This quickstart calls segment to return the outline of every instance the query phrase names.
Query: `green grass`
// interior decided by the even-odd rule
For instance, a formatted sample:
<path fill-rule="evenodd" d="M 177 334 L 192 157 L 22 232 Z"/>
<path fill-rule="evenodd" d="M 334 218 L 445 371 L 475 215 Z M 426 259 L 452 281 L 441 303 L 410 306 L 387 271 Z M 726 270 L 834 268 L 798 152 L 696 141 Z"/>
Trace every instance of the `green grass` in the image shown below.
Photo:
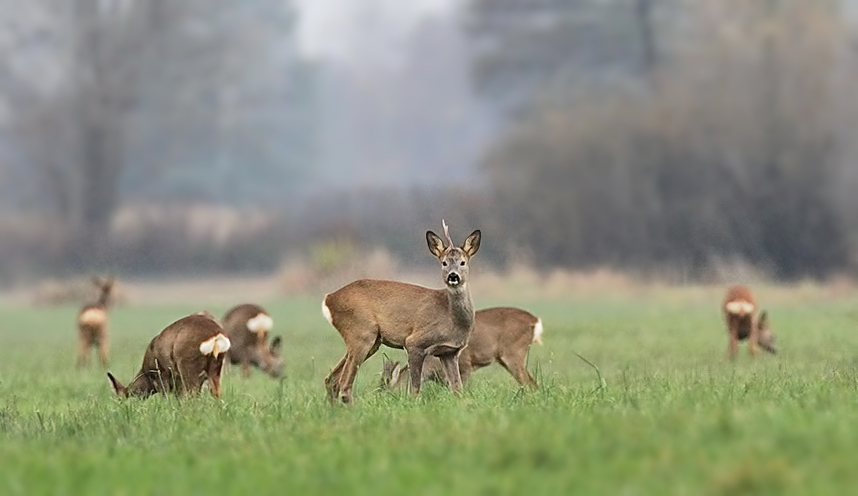
<path fill-rule="evenodd" d="M 725 361 L 726 337 L 717 308 L 721 291 L 664 289 L 582 297 L 520 297 L 477 304 L 515 303 L 541 316 L 546 324 L 545 346 L 533 346 L 529 363 L 543 384 L 539 391 L 522 391 L 499 366 L 478 371 L 460 398 L 431 383 L 418 399 L 401 392 L 375 392 L 381 353 L 366 363 L 358 377 L 355 405 L 331 407 L 324 400 L 323 377 L 344 352 L 339 335 L 320 317 L 318 297 L 264 302 L 273 315 L 277 332 L 285 335 L 286 378 L 275 382 L 257 373 L 245 381 L 234 369 L 225 376 L 222 401 L 206 395 L 181 400 L 159 396 L 146 400 L 116 401 L 102 370 L 75 371 L 74 308 L 0 308 L 0 494 L 336 494 L 752 494 L 847 494 L 858 482 L 851 465 L 858 457 L 858 396 L 856 296 L 825 297 L 823 290 L 775 290 L 759 295 L 768 305 L 782 353 L 750 361 L 745 350 L 734 365 Z M 120 307 L 112 313 L 113 372 L 125 382 L 136 372 L 147 342 L 168 323 L 199 308 L 177 305 L 170 307 Z M 608 386 L 600 390 L 595 371 L 574 355 L 575 350 L 599 366 Z M 402 358 L 402 351 L 382 349 L 389 355 Z"/>

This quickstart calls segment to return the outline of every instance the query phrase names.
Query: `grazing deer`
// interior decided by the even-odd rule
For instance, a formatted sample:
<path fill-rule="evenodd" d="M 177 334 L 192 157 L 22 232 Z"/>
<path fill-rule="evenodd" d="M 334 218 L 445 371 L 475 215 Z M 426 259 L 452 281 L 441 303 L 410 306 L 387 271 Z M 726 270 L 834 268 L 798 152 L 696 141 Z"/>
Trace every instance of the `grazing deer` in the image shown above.
<path fill-rule="evenodd" d="M 767 314 L 764 310 L 756 319 L 757 303 L 749 287 L 738 285 L 729 288 L 723 303 L 722 308 L 728 329 L 729 336 L 728 355 L 730 359 L 734 359 L 738 352 L 739 341 L 748 340 L 748 349 L 751 356 L 756 356 L 757 346 L 773 354 L 777 352 L 774 342 L 775 338 L 773 332 L 769 327 Z"/>
<path fill-rule="evenodd" d="M 474 322 L 474 309 L 468 283 L 469 263 L 480 247 L 481 231 L 475 230 L 459 248 L 452 242 L 447 225 L 442 221 L 447 244 L 432 231 L 427 231 L 426 238 L 430 252 L 440 261 L 445 288 L 437 290 L 400 282 L 384 280 L 358 280 L 324 297 L 322 304 L 323 316 L 337 329 L 346 344 L 346 353 L 324 380 L 331 403 L 338 397 L 345 403 L 351 402 L 353 385 L 359 366 L 379 349 L 381 344 L 394 348 L 406 350 L 410 367 L 412 391 L 415 395 L 419 393 L 424 360 L 427 355 L 440 357 L 450 387 L 455 393 L 461 389 L 461 380 L 458 364 L 458 355 L 468 342 Z"/>
<path fill-rule="evenodd" d="M 496 362 L 501 364 L 521 385 L 536 387 L 537 383 L 526 368 L 527 356 L 532 343 L 540 343 L 543 330 L 542 320 L 524 310 L 508 307 L 497 307 L 476 311 L 473 330 L 467 345 L 459 355 L 459 369 L 463 383 L 467 381 L 472 372 Z M 382 386 L 395 387 L 408 369 L 408 365 L 402 365 L 398 362 L 385 360 L 382 373 Z M 423 379 L 444 381 L 443 368 L 438 358 L 429 357 L 424 364 Z"/>
<path fill-rule="evenodd" d="M 263 308 L 254 304 L 241 304 L 230 309 L 222 319 L 224 329 L 232 344 L 226 356 L 231 364 L 241 364 L 243 377 L 249 377 L 251 364 L 260 369 L 272 377 L 277 378 L 282 374 L 283 361 L 280 351 L 281 340 L 279 336 L 274 338 L 269 346 L 267 341 L 269 332 L 273 326 L 273 320 Z"/>
<path fill-rule="evenodd" d="M 93 276 L 92 281 L 99 291 L 99 297 L 95 302 L 84 305 L 79 312 L 77 317 L 78 335 L 78 351 L 77 364 L 78 368 L 87 366 L 91 348 L 97 347 L 99 357 L 103 367 L 107 369 L 108 363 L 109 344 L 108 337 L 108 308 L 111 303 L 114 280 L 114 276 L 110 276 L 105 279 Z"/>
<path fill-rule="evenodd" d="M 209 381 L 212 395 L 219 398 L 221 394 L 220 380 L 223 363 L 227 352 L 230 348 L 230 342 L 222 327 L 209 312 L 202 312 L 184 317 L 169 325 L 151 341 L 144 355 L 143 362 L 140 370 L 128 386 L 123 386 L 109 371 L 107 374 L 117 395 L 121 397 L 135 396 L 144 398 L 156 393 L 165 394 L 171 391 L 178 396 L 188 393 L 199 393 L 205 380 Z"/>

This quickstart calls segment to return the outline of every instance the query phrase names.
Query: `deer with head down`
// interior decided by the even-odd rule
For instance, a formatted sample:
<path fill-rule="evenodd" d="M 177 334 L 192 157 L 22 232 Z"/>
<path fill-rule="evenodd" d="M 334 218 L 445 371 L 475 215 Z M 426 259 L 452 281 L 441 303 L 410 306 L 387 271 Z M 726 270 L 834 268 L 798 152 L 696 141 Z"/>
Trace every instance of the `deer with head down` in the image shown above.
<path fill-rule="evenodd" d="M 757 303 L 751 290 L 747 286 L 737 285 L 729 288 L 722 304 L 722 309 L 729 333 L 728 352 L 729 359 L 734 359 L 738 353 L 739 341 L 747 340 L 749 353 L 752 357 L 756 355 L 758 346 L 773 354 L 777 353 L 774 333 L 769 326 L 767 312 L 762 311 L 757 318 Z"/>
<path fill-rule="evenodd" d="M 502 365 L 515 379 L 520 385 L 534 387 L 538 385 L 526 368 L 527 358 L 531 344 L 541 342 L 543 327 L 541 319 L 524 310 L 510 307 L 496 307 L 476 311 L 475 316 L 474 327 L 467 345 L 459 355 L 459 367 L 462 381 L 466 383 L 472 372 L 496 362 Z M 395 387 L 405 375 L 409 365 L 403 365 L 398 362 L 385 359 L 383 366 L 381 385 L 385 387 Z M 444 381 L 443 366 L 438 358 L 428 357 L 424 365 L 423 380 Z"/>
<path fill-rule="evenodd" d="M 110 276 L 105 279 L 93 276 L 92 281 L 100 293 L 96 301 L 84 305 L 77 314 L 78 340 L 78 349 L 77 364 L 78 368 L 87 366 L 91 349 L 97 348 L 99 358 L 103 367 L 108 367 L 109 342 L 108 337 L 108 309 L 111 303 L 112 292 L 114 285 L 114 277 Z"/>
<path fill-rule="evenodd" d="M 278 335 L 268 344 L 269 331 L 273 328 L 273 320 L 267 312 L 261 306 L 253 304 L 240 304 L 227 311 L 222 321 L 224 329 L 231 342 L 231 346 L 227 354 L 227 358 L 232 365 L 241 364 L 242 373 L 244 377 L 249 377 L 251 365 L 258 368 L 274 378 L 280 377 L 282 373 L 283 361 L 280 351 L 281 339 Z"/>
<path fill-rule="evenodd" d="M 452 390 L 456 393 L 462 388 L 457 356 L 468 342 L 474 322 L 474 309 L 468 283 L 469 263 L 480 247 L 481 233 L 476 229 L 460 247 L 454 246 L 447 225 L 442 222 L 447 243 L 432 231 L 427 231 L 426 240 L 430 251 L 441 263 L 445 289 L 435 289 L 389 280 L 358 280 L 324 297 L 322 304 L 323 315 L 337 330 L 346 344 L 346 353 L 324 380 L 329 400 L 333 402 L 338 398 L 345 403 L 351 403 L 353 385 L 358 369 L 382 344 L 394 348 L 406 350 L 411 374 L 412 394 L 419 394 L 424 360 L 428 356 L 437 356 L 443 365 L 446 378 Z"/>
<path fill-rule="evenodd" d="M 204 382 L 208 379 L 212 395 L 218 398 L 221 396 L 221 372 L 226 353 L 230 348 L 230 341 L 220 324 L 210 312 L 200 312 L 184 317 L 169 325 L 151 341 L 145 352 L 141 368 L 129 385 L 125 386 L 109 372 L 107 374 L 116 394 L 121 397 L 138 397 L 145 398 L 156 393 L 173 393 L 179 396 L 189 393 L 199 393 Z"/>

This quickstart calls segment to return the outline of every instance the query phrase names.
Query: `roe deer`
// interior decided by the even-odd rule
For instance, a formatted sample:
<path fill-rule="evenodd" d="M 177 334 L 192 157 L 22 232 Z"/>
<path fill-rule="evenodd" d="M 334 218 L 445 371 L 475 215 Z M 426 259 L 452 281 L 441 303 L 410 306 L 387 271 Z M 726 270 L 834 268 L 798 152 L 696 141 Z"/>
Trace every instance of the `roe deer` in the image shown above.
<path fill-rule="evenodd" d="M 108 339 L 108 308 L 111 303 L 111 297 L 114 284 L 114 277 L 110 276 L 105 279 L 93 276 L 92 281 L 99 291 L 99 297 L 95 302 L 84 305 L 80 310 L 77 317 L 78 337 L 78 349 L 77 364 L 78 368 L 87 366 L 91 348 L 97 347 L 100 360 L 105 369 L 108 365 L 109 344 Z"/>
<path fill-rule="evenodd" d="M 526 368 L 527 356 L 532 343 L 541 343 L 543 328 L 541 319 L 524 310 L 510 307 L 496 307 L 476 311 L 475 316 L 474 327 L 467 345 L 459 355 L 459 368 L 463 383 L 467 381 L 472 372 L 496 362 L 501 364 L 515 379 L 519 384 L 534 387 L 538 385 Z M 385 359 L 382 375 L 382 386 L 395 387 L 409 366 Z M 431 357 L 426 360 L 422 376 L 424 380 L 444 381 L 443 368 L 438 359 Z"/>
<path fill-rule="evenodd" d="M 430 252 L 440 261 L 445 288 L 437 290 L 400 282 L 384 280 L 357 280 L 324 297 L 322 304 L 323 315 L 339 332 L 346 345 L 346 353 L 324 380 L 329 400 L 333 402 L 338 398 L 345 403 L 351 403 L 353 385 L 359 366 L 379 349 L 381 344 L 394 348 L 407 350 L 411 374 L 412 394 L 419 394 L 424 358 L 428 356 L 438 356 L 443 364 L 448 382 L 455 393 L 461 389 L 461 381 L 458 365 L 458 355 L 468 342 L 474 322 L 474 310 L 468 283 L 469 261 L 480 248 L 481 232 L 477 229 L 467 238 L 461 247 L 456 247 L 450 237 L 447 225 L 442 221 L 447 244 L 432 231 L 426 231 L 426 239 Z"/>
<path fill-rule="evenodd" d="M 224 316 L 222 321 L 224 329 L 231 342 L 227 357 L 231 364 L 241 364 L 243 377 L 249 377 L 251 365 L 260 369 L 272 377 L 277 378 L 282 374 L 283 362 L 280 352 L 281 340 L 279 336 L 274 338 L 269 347 L 268 342 L 268 335 L 273 325 L 273 320 L 261 306 L 253 304 L 241 304 L 230 309 Z"/>
<path fill-rule="evenodd" d="M 222 368 L 226 352 L 230 349 L 230 341 L 217 321 L 209 312 L 202 312 L 184 317 L 169 325 L 151 341 L 144 355 L 143 362 L 140 370 L 128 386 L 123 386 L 109 371 L 107 374 L 117 395 L 121 397 L 135 396 L 144 398 L 156 393 L 164 394 L 172 392 L 179 396 L 185 393 L 198 393 L 207 378 L 209 382 L 212 395 L 219 398 L 221 394 L 220 380 Z"/>
<path fill-rule="evenodd" d="M 767 314 L 764 310 L 756 319 L 757 304 L 753 294 L 749 288 L 741 285 L 729 287 L 723 302 L 722 307 L 729 334 L 728 355 L 730 359 L 734 359 L 738 352 L 739 341 L 747 339 L 750 356 L 756 356 L 757 345 L 774 355 L 777 351 L 774 342 L 775 338 L 773 331 L 769 328 Z"/>

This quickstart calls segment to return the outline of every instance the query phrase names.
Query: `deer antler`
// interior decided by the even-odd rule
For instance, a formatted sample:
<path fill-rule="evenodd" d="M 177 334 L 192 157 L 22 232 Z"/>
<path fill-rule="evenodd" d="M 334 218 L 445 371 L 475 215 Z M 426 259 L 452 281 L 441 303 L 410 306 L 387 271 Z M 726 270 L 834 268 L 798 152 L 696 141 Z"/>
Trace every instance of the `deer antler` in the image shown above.
<path fill-rule="evenodd" d="M 448 245 L 449 246 L 453 246 L 454 244 L 450 236 L 449 231 L 448 225 L 446 224 L 445 220 L 442 219 L 442 224 L 444 232 Z"/>

